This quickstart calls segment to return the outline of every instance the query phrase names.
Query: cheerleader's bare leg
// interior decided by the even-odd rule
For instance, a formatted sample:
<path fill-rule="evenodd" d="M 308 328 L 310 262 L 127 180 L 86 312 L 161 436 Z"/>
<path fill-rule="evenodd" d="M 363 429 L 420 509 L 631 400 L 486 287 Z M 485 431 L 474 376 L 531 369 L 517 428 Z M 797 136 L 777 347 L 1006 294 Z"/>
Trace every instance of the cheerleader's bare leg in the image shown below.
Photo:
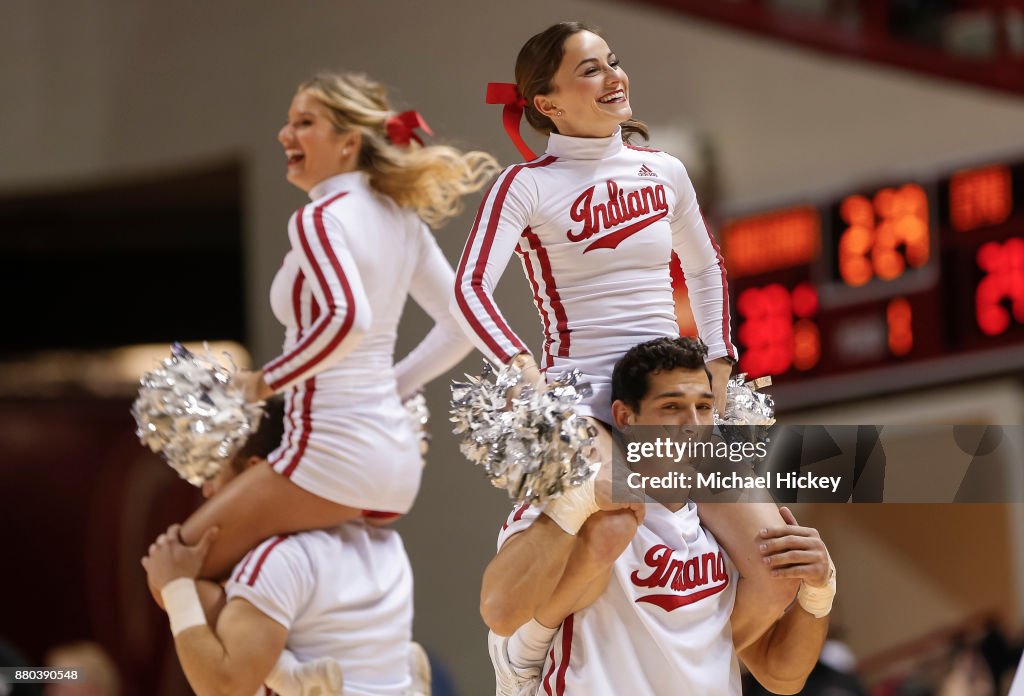
<path fill-rule="evenodd" d="M 602 465 L 596 490 L 598 502 L 603 509 L 589 518 L 577 538 L 563 574 L 553 591 L 525 605 L 526 610 L 513 620 L 521 624 L 533 618 L 546 627 L 557 627 L 565 617 L 587 605 L 604 590 L 608 575 L 594 573 L 592 569 L 609 567 L 630 542 L 643 518 L 636 505 L 627 507 L 622 503 L 612 503 L 612 441 L 607 427 L 599 420 L 587 418 L 599 431 L 597 446 Z M 794 599 L 800 583 L 771 577 L 770 570 L 762 561 L 759 547 L 761 530 L 785 524 L 775 504 L 771 502 L 745 502 L 741 503 L 699 504 L 698 509 L 703 525 L 711 531 L 730 555 L 748 586 L 756 584 L 759 590 L 746 595 L 757 599 L 759 611 L 745 614 L 750 619 L 735 631 L 752 642 L 762 635 L 784 612 Z M 622 508 L 633 511 L 634 515 L 624 515 Z M 604 581 L 594 583 L 595 576 Z"/>
<path fill-rule="evenodd" d="M 362 517 L 363 510 L 333 502 L 305 490 L 272 469 L 268 462 L 264 462 L 248 469 L 234 480 L 218 495 L 205 503 L 185 521 L 181 528 L 182 542 L 195 545 L 205 530 L 213 526 L 219 527 L 219 533 L 203 565 L 201 576 L 214 579 L 224 578 L 246 553 L 270 536 L 331 527 Z"/>
<path fill-rule="evenodd" d="M 644 503 L 613 502 L 611 493 L 612 441 L 608 428 L 597 419 L 587 418 L 597 430 L 597 454 L 602 463 L 595 489 L 595 498 L 603 509 L 589 516 L 577 535 L 565 544 L 560 552 L 543 559 L 550 564 L 547 571 L 536 574 L 543 577 L 542 581 L 522 584 L 515 581 L 520 575 L 521 564 L 534 562 L 538 558 L 531 544 L 524 546 L 515 538 L 508 540 L 506 552 L 493 559 L 484 574 L 481 596 L 481 613 L 486 623 L 499 635 L 510 635 L 532 619 L 549 628 L 557 627 L 571 613 L 587 605 L 603 592 L 608 579 L 607 569 L 630 542 L 643 519 Z M 512 547 L 520 547 L 526 558 L 520 556 Z"/>

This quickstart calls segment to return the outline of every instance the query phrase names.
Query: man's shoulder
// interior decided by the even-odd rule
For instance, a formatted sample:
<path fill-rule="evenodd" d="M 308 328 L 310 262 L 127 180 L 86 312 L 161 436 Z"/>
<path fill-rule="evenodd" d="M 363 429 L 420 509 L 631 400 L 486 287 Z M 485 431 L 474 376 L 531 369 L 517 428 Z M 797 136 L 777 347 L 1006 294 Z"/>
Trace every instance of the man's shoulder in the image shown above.
<path fill-rule="evenodd" d="M 543 506 L 534 506 L 527 503 L 522 503 L 514 506 L 499 531 L 497 546 L 499 551 L 506 542 L 516 535 L 526 530 L 543 511 Z"/>
<path fill-rule="evenodd" d="M 289 536 L 287 542 L 294 551 L 303 554 L 315 562 L 317 558 L 334 558 L 339 556 L 348 548 L 357 547 L 362 548 L 401 544 L 400 538 L 397 531 L 389 527 L 368 526 L 361 521 L 352 521 L 332 528 L 300 532 Z"/>
<path fill-rule="evenodd" d="M 302 537 L 310 533 L 304 532 L 297 534 L 278 535 L 265 540 L 248 552 L 233 570 L 228 586 L 235 584 L 255 587 L 261 578 L 285 568 L 295 568 L 309 565 L 309 554 Z"/>

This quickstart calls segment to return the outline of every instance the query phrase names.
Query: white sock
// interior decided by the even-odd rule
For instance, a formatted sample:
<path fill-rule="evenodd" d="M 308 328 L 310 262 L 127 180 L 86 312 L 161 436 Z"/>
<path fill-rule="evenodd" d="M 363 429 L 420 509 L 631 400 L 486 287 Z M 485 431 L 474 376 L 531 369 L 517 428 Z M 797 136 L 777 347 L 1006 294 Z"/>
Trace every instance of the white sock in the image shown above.
<path fill-rule="evenodd" d="M 542 666 L 552 640 L 558 629 L 545 627 L 535 619 L 534 619 L 520 627 L 509 639 L 507 648 L 510 661 L 512 665 L 521 668 L 537 667 Z"/>
<path fill-rule="evenodd" d="M 409 648 L 409 665 L 413 680 L 412 689 L 409 696 L 429 696 L 431 693 L 431 668 L 428 655 L 422 646 L 415 641 L 411 641 Z"/>
<path fill-rule="evenodd" d="M 266 685 L 281 696 L 305 696 L 309 694 L 318 694 L 322 696 L 341 693 L 342 677 L 340 667 L 333 658 L 321 658 L 305 662 L 300 661 L 289 650 L 285 649 L 265 681 Z"/>
<path fill-rule="evenodd" d="M 290 650 L 284 649 L 272 670 L 265 681 L 266 685 L 282 696 L 299 696 L 302 692 L 302 685 L 296 673 L 301 664 Z"/>

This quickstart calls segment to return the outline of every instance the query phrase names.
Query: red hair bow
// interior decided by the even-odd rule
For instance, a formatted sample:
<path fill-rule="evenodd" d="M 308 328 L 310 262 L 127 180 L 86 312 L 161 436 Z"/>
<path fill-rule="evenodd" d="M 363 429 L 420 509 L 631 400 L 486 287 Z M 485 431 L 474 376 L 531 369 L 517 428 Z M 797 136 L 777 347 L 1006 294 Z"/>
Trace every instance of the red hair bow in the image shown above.
<path fill-rule="evenodd" d="M 430 135 L 434 134 L 423 118 L 417 111 L 411 110 L 399 114 L 390 116 L 386 122 L 386 130 L 388 138 L 392 144 L 398 147 L 407 147 L 413 139 L 422 146 L 424 141 L 414 132 L 417 128 Z"/>
<path fill-rule="evenodd" d="M 503 104 L 503 125 L 506 132 L 519 151 L 526 160 L 533 160 L 538 157 L 527 145 L 521 136 L 520 124 L 526 102 L 514 83 L 487 83 L 486 104 Z"/>

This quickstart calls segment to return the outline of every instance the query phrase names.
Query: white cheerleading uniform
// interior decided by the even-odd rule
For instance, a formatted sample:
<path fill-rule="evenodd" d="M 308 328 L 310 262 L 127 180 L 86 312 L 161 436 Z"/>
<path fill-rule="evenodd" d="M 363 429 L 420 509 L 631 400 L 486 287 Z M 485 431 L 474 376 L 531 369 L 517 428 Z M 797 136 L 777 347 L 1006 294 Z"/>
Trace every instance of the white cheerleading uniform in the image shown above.
<path fill-rule="evenodd" d="M 455 274 L 425 224 L 412 212 L 370 188 L 366 173 L 352 172 L 326 179 L 309 192 L 312 202 L 295 213 L 288 224 L 291 248 L 274 280 L 270 295 L 273 312 L 286 329 L 283 354 L 263 367 L 265 380 L 272 389 L 285 392 L 285 433 L 281 446 L 268 457 L 273 468 L 306 490 L 343 505 L 369 510 L 404 513 L 411 507 L 420 483 L 421 463 L 418 439 L 401 402 L 426 382 L 453 367 L 472 348 L 448 310 Z M 393 358 L 397 327 L 408 294 L 437 322 L 419 346 L 395 366 Z"/>
<path fill-rule="evenodd" d="M 306 662 L 325 657 L 335 657 L 343 671 L 345 696 L 400 696 L 408 693 L 412 683 L 409 660 L 413 613 L 412 572 L 401 538 L 395 530 L 368 526 L 360 522 L 350 522 L 331 529 L 274 537 L 257 546 L 236 566 L 225 589 L 228 599 L 241 598 L 251 603 L 256 609 L 288 630 L 287 648 L 301 661 Z"/>
<path fill-rule="evenodd" d="M 654 338 L 679 335 L 670 276 L 671 251 L 679 255 L 699 333 L 709 349 L 708 360 L 737 354 L 730 340 L 726 275 L 722 257 L 701 216 L 695 192 L 681 161 L 663 152 L 624 144 L 619 129 L 609 138 L 580 138 L 551 134 L 545 155 L 531 162 L 509 167 L 497 178 L 482 204 L 458 267 L 452 310 L 477 347 L 495 363 L 503 364 L 527 349 L 496 307 L 492 294 L 514 250 L 520 256 L 545 333 L 541 367 L 552 377 L 571 369 L 578 368 L 594 390 L 582 411 L 610 423 L 610 384 L 613 365 L 632 346 Z"/>
<path fill-rule="evenodd" d="M 700 524 L 695 503 L 690 502 L 675 514 L 657 502 L 648 505 L 645 519 L 630 544 L 615 563 L 607 588 L 593 604 L 567 617 L 555 635 L 543 667 L 538 695 L 549 696 L 663 696 L 668 693 L 706 696 L 738 696 L 741 692 L 739 665 L 732 640 L 731 618 L 739 575 L 730 558 L 711 533 Z M 498 549 L 514 535 L 525 530 L 542 511 L 539 507 L 520 506 L 512 513 L 499 536 Z"/>

